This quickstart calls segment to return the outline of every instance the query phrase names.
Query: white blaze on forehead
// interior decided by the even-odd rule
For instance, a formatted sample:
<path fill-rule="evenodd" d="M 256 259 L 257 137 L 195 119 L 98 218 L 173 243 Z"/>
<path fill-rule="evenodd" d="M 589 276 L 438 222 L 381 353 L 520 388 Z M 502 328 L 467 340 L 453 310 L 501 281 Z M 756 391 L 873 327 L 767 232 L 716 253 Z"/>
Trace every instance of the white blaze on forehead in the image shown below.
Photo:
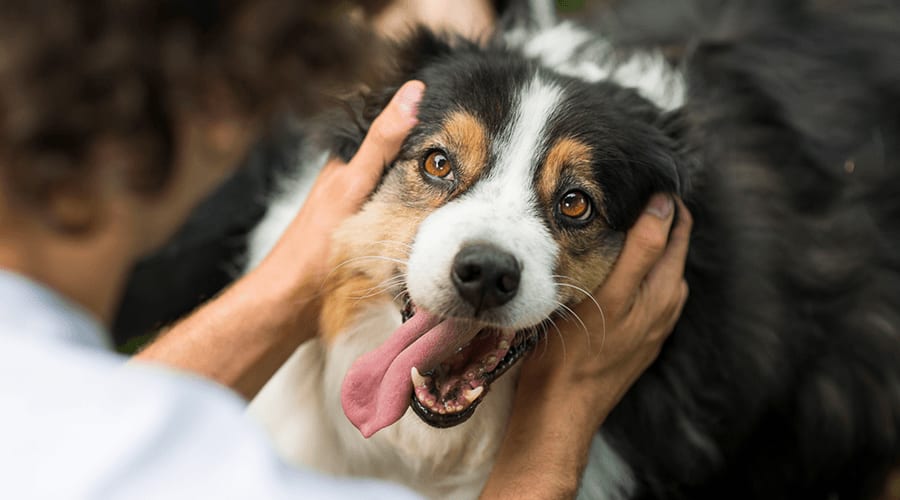
<path fill-rule="evenodd" d="M 494 164 L 489 174 L 490 181 L 511 176 L 516 177 L 515 188 L 524 189 L 533 194 L 533 180 L 538 160 L 538 156 L 546 141 L 543 137 L 548 121 L 562 101 L 562 91 L 558 86 L 542 81 L 539 77 L 535 77 L 521 90 L 514 114 L 492 149 L 494 156 Z M 485 184 L 477 184 L 474 189 L 482 188 Z"/>
<path fill-rule="evenodd" d="M 507 326 L 522 328 L 534 325 L 545 319 L 556 307 L 556 289 L 553 277 L 558 248 L 538 209 L 534 183 L 535 173 L 546 142 L 545 134 L 548 121 L 562 101 L 562 88 L 536 77 L 521 88 L 513 111 L 507 125 L 491 148 L 493 164 L 487 174 L 460 197 L 434 212 L 420 226 L 410 256 L 408 268 L 408 289 L 414 301 L 425 309 L 438 314 L 460 301 L 451 280 L 451 270 L 454 257 L 463 246 L 474 243 L 490 243 L 510 253 L 523 265 L 519 290 L 515 298 L 498 310 L 498 315 Z"/>

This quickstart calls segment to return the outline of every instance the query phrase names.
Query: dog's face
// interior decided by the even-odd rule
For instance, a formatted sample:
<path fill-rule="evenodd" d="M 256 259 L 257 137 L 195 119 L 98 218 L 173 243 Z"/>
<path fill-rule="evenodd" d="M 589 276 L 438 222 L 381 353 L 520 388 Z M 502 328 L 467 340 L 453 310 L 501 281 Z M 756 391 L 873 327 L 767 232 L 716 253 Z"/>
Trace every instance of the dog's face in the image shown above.
<path fill-rule="evenodd" d="M 662 130 L 660 112 L 633 92 L 610 84 L 588 83 L 552 73 L 530 61 L 499 53 L 471 51 L 430 62 L 418 75 L 428 86 L 419 108 L 419 123 L 364 211 L 339 230 L 336 262 L 343 269 L 334 277 L 358 297 L 387 294 L 407 321 L 420 311 L 453 323 L 453 350 L 431 358 L 411 375 L 413 410 L 429 424 L 443 428 L 466 421 L 483 397 L 489 385 L 525 353 L 555 314 L 582 300 L 606 278 L 622 247 L 625 233 L 654 191 L 677 191 L 678 177 L 674 140 Z M 330 315 L 336 331 L 347 311 L 338 306 Z"/>

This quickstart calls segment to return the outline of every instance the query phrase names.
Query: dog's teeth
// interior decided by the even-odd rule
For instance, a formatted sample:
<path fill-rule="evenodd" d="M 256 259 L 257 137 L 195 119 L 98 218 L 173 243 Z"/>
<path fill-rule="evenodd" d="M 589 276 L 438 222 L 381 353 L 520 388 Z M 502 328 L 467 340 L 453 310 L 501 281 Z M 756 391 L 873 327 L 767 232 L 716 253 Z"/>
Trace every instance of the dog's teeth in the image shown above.
<path fill-rule="evenodd" d="M 467 380 L 471 380 L 475 378 L 475 372 L 470 370 L 465 373 L 465 379 Z"/>
<path fill-rule="evenodd" d="M 498 346 L 501 349 L 508 349 L 510 345 L 510 344 L 508 341 L 504 340 L 500 342 Z"/>
<path fill-rule="evenodd" d="M 488 357 L 487 358 L 485 361 L 488 366 L 492 365 L 497 362 L 497 357 L 493 355 L 492 355 Z"/>
<path fill-rule="evenodd" d="M 412 382 L 414 387 L 420 387 L 425 388 L 427 387 L 428 379 L 420 374 L 416 367 L 412 367 L 411 372 L 411 376 Z"/>
<path fill-rule="evenodd" d="M 479 387 L 472 389 L 467 390 L 463 392 L 464 397 L 470 404 L 474 402 L 483 392 L 485 386 L 479 386 Z"/>

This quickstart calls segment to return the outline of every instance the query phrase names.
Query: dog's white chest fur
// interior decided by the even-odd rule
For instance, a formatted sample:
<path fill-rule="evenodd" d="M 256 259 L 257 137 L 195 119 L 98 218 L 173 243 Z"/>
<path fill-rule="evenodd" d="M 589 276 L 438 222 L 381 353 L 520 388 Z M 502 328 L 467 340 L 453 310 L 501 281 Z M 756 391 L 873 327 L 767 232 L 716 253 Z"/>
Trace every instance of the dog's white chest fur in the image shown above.
<path fill-rule="evenodd" d="M 249 413 L 263 423 L 272 436 L 279 451 L 290 462 L 333 474 L 380 478 L 402 483 L 429 497 L 440 498 L 476 498 L 486 479 L 505 430 L 513 389 L 513 377 L 505 377 L 491 388 L 492 394 L 468 422 L 450 429 L 434 429 L 424 423 L 410 411 L 398 422 L 366 440 L 344 416 L 340 401 L 341 382 L 353 361 L 361 354 L 373 349 L 400 325 L 400 319 L 395 306 L 385 301 L 368 308 L 350 328 L 327 351 L 318 340 L 308 342 L 297 351 L 250 405 Z"/>

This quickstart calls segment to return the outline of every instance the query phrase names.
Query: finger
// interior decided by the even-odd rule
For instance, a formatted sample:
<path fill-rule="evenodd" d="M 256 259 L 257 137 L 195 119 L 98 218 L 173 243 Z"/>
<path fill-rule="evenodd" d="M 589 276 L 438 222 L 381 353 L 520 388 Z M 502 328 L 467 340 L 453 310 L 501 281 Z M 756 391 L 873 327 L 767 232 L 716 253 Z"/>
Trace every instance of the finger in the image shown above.
<path fill-rule="evenodd" d="M 647 287 L 651 289 L 672 290 L 683 279 L 693 221 L 691 214 L 680 199 L 676 199 L 678 209 L 676 217 L 666 250 L 658 262 L 652 268 L 647 277 Z"/>
<path fill-rule="evenodd" d="M 672 311 L 669 320 L 667 331 L 670 332 L 674 327 L 682 313 L 689 296 L 689 286 L 685 280 L 681 280 L 676 293 L 677 301 L 672 309 Z"/>
<path fill-rule="evenodd" d="M 417 122 L 417 109 L 425 88 L 424 83 L 414 80 L 406 83 L 397 91 L 387 106 L 373 122 L 357 153 L 349 164 L 363 182 L 357 183 L 356 187 L 363 191 L 362 195 L 367 195 L 376 185 L 381 177 L 384 167 L 392 162 L 399 152 L 403 142 L 411 129 Z"/>
<path fill-rule="evenodd" d="M 608 278 L 602 287 L 600 292 L 605 300 L 615 304 L 623 304 L 628 302 L 654 265 L 664 253 L 674 212 L 674 204 L 670 195 L 664 194 L 656 194 L 651 199 L 644 212 L 629 231 L 622 251 Z"/>
<path fill-rule="evenodd" d="M 672 333 L 680 318 L 689 295 L 689 288 L 686 281 L 682 280 L 675 295 L 677 297 L 676 301 L 666 317 L 659 334 L 658 338 L 663 339 L 667 337 Z"/>

